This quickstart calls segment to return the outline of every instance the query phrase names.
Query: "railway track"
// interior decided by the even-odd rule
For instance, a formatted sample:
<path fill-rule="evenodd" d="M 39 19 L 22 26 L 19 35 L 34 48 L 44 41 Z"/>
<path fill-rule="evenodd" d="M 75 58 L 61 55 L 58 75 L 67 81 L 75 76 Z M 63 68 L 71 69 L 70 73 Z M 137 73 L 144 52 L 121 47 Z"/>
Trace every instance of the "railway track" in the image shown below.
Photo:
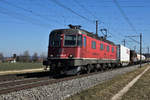
<path fill-rule="evenodd" d="M 96 74 L 103 73 L 107 71 L 117 70 L 118 68 L 114 69 L 107 70 L 102 72 L 103 71 L 97 72 L 86 74 L 84 74 L 77 76 L 64 77 L 60 78 L 53 78 L 48 75 L 50 74 L 46 75 L 45 74 L 40 76 L 36 73 L 37 74 L 28 75 L 26 76 L 30 76 L 29 78 L 25 77 L 26 75 L 25 76 L 21 75 L 21 78 L 20 76 L 18 80 L 17 77 L 12 76 L 14 77 L 8 76 L 7 76 L 5 81 L 4 77 L 0 82 L 0 95 L 2 94 L 6 94 L 12 92 L 23 90 L 36 87 L 47 85 L 59 82 L 70 80 L 79 78 L 84 77 L 85 77 Z M 10 80 L 7 79 L 12 79 Z M 16 79 L 13 79 L 14 78 Z"/>
<path fill-rule="evenodd" d="M 35 78 L 33 77 L 38 78 L 48 76 L 49 76 L 49 72 L 33 72 L 35 73 L 30 73 L 18 74 L 14 74 L 4 75 L 0 75 L 0 82 L 9 81 L 13 81 L 27 78 Z"/>
<path fill-rule="evenodd" d="M 84 77 L 95 74 L 101 73 L 103 72 L 94 72 L 96 73 L 83 74 L 78 76 L 74 76 L 59 78 L 53 78 L 49 76 L 46 76 L 38 78 L 36 77 L 37 78 L 33 77 L 31 78 L 19 77 L 19 79 L 15 79 L 17 78 L 16 76 L 14 80 L 13 78 L 14 76 L 13 77 L 9 76 L 6 77 L 6 81 L 3 77 L 3 82 L 1 79 L 0 84 L 0 95 L 2 94 L 6 94 L 8 93 L 22 90 L 36 87 L 47 85 L 55 83 L 69 80 L 79 78 Z M 7 80 L 11 78 L 12 78 L 11 80 Z"/>
<path fill-rule="evenodd" d="M 45 85 L 54 81 L 56 79 L 50 79 L 47 77 L 45 78 L 35 78 L 20 80 L 18 80 L 14 82 L 15 81 L 3 82 L 5 83 L 0 83 L 0 95 L 3 94 L 10 93 L 11 92 L 18 91 L 31 88 L 40 86 Z"/>

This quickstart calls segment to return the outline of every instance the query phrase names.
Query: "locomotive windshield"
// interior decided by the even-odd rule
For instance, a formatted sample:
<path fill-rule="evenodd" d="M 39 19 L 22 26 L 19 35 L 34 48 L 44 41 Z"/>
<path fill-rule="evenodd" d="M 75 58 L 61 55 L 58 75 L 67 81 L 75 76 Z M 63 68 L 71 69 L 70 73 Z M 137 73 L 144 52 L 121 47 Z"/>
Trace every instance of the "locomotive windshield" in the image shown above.
<path fill-rule="evenodd" d="M 64 31 L 58 30 L 60 31 L 52 31 L 50 35 L 50 39 L 49 43 L 50 41 L 50 46 L 53 47 L 60 47 L 61 46 L 61 42 L 63 42 L 64 45 L 62 46 L 69 47 L 82 46 L 82 35 L 78 34 L 77 34 L 73 31 Z M 64 39 L 65 40 L 61 41 L 63 39 L 61 34 L 64 34 Z"/>
<path fill-rule="evenodd" d="M 64 46 L 75 46 L 76 44 L 76 35 L 65 35 Z"/>
<path fill-rule="evenodd" d="M 82 35 L 65 35 L 64 42 L 64 46 L 82 46 Z"/>
<path fill-rule="evenodd" d="M 61 43 L 61 37 L 59 33 L 53 32 L 50 34 L 50 46 L 56 47 L 60 47 Z"/>

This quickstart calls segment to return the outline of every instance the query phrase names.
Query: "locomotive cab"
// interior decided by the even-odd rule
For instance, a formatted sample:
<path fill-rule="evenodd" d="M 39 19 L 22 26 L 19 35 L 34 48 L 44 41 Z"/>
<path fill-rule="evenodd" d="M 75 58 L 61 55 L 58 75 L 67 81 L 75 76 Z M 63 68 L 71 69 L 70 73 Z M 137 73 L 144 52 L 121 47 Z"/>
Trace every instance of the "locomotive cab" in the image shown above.
<path fill-rule="evenodd" d="M 82 45 L 82 35 L 78 34 L 77 29 L 76 32 L 68 33 L 67 30 L 63 31 L 64 30 L 59 30 L 51 32 L 49 41 L 48 54 L 48 58 L 66 59 L 75 58 L 80 58 L 80 54 L 78 54 L 79 50 L 80 47 L 81 49 Z"/>
<path fill-rule="evenodd" d="M 78 59 L 79 60 L 81 56 L 80 51 L 82 47 L 82 34 L 79 34 L 79 30 L 77 29 L 58 29 L 60 30 L 55 30 L 50 33 L 49 38 L 48 55 L 47 61 L 45 61 L 44 60 L 43 65 L 50 66 L 50 71 L 56 71 L 57 68 L 57 73 L 61 73 L 59 72 L 65 73 L 63 72 L 72 69 L 74 70 L 74 73 L 75 73 L 81 68 L 74 67 L 79 65 Z M 75 70 L 73 69 L 77 69 Z"/>

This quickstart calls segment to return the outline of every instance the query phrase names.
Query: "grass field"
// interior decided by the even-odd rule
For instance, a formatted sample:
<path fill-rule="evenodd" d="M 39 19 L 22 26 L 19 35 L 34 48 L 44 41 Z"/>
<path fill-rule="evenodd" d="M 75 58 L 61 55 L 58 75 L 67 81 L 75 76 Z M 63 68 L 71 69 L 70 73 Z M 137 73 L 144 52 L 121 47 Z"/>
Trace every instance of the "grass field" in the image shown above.
<path fill-rule="evenodd" d="M 17 70 L 29 69 L 42 68 L 43 68 L 42 63 L 22 63 L 16 62 L 18 63 L 0 63 L 0 71 L 4 71 Z"/>
<path fill-rule="evenodd" d="M 107 81 L 103 83 L 93 87 L 81 92 L 82 93 L 78 93 L 66 99 L 67 100 L 111 100 L 112 97 L 116 94 L 124 87 L 133 79 L 142 72 L 143 72 L 146 67 L 146 66 L 135 70 L 122 75 L 120 75 L 115 77 L 111 80 Z M 127 95 L 126 97 L 127 99 L 124 100 L 149 100 L 147 99 L 134 99 L 130 98 L 131 94 L 132 95 L 134 95 L 134 92 L 139 91 L 141 91 L 140 87 L 138 88 L 133 92 L 132 91 L 130 95 L 129 93 L 130 96 L 128 97 Z M 149 88 L 149 92 L 146 92 L 150 94 L 150 80 L 149 81 L 149 86 L 148 83 L 147 84 L 149 87 L 147 88 Z M 141 84 L 140 82 L 139 84 Z M 150 74 L 149 75 L 150 77 Z M 143 84 L 144 86 L 144 83 Z"/>

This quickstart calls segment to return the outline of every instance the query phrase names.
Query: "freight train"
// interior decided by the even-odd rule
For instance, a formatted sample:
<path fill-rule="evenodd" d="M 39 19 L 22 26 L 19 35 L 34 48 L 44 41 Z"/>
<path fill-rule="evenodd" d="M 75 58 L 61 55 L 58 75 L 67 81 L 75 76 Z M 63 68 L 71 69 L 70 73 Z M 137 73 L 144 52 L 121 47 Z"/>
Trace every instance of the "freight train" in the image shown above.
<path fill-rule="evenodd" d="M 43 61 L 43 65 L 51 67 L 50 68 L 50 72 L 54 74 L 72 74 L 80 74 L 84 72 L 89 73 L 93 71 L 97 71 L 115 67 L 118 66 L 125 66 L 130 64 L 135 63 L 139 60 L 137 54 L 133 51 L 132 51 L 128 48 L 122 45 L 117 45 L 110 41 L 106 39 L 95 34 L 89 32 L 85 30 L 81 29 L 81 26 L 77 26 L 69 25 L 71 27 L 67 29 L 58 29 L 54 30 L 50 33 L 49 38 L 48 55 L 47 60 Z M 143 59 L 144 61 L 144 56 Z"/>

